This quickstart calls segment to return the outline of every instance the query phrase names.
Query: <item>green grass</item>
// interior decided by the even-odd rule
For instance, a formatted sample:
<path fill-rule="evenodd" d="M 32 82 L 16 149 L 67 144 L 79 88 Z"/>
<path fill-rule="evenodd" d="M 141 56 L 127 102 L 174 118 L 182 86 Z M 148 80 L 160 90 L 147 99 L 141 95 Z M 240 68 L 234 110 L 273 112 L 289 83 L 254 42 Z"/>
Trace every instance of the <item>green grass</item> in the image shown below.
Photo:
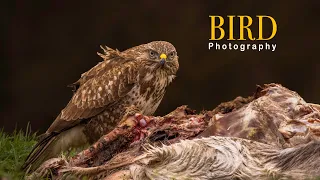
<path fill-rule="evenodd" d="M 10 180 L 23 179 L 24 173 L 21 169 L 20 169 L 26 157 L 27 157 L 33 146 L 36 142 L 36 134 L 30 134 L 30 128 L 28 128 L 25 132 L 21 130 L 19 131 L 15 131 L 11 134 L 5 133 L 2 128 L 2 130 L 0 130 L 0 179 L 5 179 L 5 178 Z"/>

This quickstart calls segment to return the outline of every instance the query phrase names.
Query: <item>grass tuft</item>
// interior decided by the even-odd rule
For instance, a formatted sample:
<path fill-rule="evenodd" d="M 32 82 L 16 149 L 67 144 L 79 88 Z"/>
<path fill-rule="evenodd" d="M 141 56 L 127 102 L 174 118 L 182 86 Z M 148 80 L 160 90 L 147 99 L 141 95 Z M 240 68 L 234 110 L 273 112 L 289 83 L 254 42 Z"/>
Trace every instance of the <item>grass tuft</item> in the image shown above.
<path fill-rule="evenodd" d="M 32 148 L 36 143 L 36 133 L 31 134 L 30 127 L 29 125 L 26 130 L 26 131 L 21 130 L 19 131 L 15 131 L 11 134 L 5 133 L 2 128 L 0 131 L 0 179 L 10 179 L 14 180 L 19 179 L 23 179 L 24 173 L 21 169 L 21 167 Z"/>

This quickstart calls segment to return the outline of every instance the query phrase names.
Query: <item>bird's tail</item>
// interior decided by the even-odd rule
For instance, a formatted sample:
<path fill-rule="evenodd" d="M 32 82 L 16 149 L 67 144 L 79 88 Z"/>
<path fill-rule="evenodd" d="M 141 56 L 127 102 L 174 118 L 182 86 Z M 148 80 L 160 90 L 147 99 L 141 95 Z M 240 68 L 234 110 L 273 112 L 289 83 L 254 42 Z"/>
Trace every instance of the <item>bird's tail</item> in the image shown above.
<path fill-rule="evenodd" d="M 26 159 L 24 165 L 23 163 L 22 169 L 28 173 L 28 172 L 32 172 L 36 170 L 43 162 L 53 157 L 57 156 L 59 152 L 55 151 L 54 148 L 57 136 L 59 133 L 52 132 L 52 133 L 42 135 L 42 138 L 40 138 L 39 142 L 35 145 L 31 152 Z"/>

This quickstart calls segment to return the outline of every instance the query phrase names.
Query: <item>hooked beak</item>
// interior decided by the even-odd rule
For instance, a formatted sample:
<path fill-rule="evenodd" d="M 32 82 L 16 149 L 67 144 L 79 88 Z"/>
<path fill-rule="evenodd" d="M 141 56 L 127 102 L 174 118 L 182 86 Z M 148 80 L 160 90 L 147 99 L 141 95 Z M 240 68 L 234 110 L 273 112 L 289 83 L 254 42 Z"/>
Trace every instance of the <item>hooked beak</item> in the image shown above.
<path fill-rule="evenodd" d="M 163 66 L 165 63 L 165 59 L 161 59 L 159 63 L 161 63 L 159 64 Z"/>
<path fill-rule="evenodd" d="M 161 54 L 160 57 L 160 62 L 159 62 L 161 66 L 165 66 L 164 65 L 166 61 L 167 56 L 165 54 Z"/>

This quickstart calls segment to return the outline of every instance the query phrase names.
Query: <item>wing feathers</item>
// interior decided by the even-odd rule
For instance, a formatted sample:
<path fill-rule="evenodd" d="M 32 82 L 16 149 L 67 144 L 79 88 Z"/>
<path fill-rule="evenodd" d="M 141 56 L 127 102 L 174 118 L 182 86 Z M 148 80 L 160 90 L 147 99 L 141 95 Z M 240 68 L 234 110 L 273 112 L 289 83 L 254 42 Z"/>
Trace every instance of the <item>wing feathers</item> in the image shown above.
<path fill-rule="evenodd" d="M 71 85 L 74 89 L 74 94 L 72 98 L 56 119 L 47 130 L 47 136 L 41 139 L 37 145 L 33 149 L 26 161 L 23 167 L 26 168 L 30 165 L 36 164 L 36 166 L 41 165 L 36 163 L 43 161 L 42 157 L 45 157 L 43 153 L 47 151 L 49 146 L 54 146 L 54 142 L 58 134 L 77 125 L 83 121 L 97 115 L 107 108 L 110 105 L 116 103 L 129 92 L 137 81 L 137 69 L 138 64 L 134 59 L 123 57 L 121 53 L 117 50 L 114 50 L 110 48 L 101 46 L 105 54 L 98 53 L 104 60 L 88 71 L 82 74 L 79 80 Z"/>
<path fill-rule="evenodd" d="M 70 121 L 70 127 L 77 123 L 82 122 L 78 120 L 90 118 L 100 113 L 109 105 L 118 101 L 129 92 L 137 81 L 137 67 L 138 63 L 134 60 L 129 58 L 124 58 L 119 51 L 108 48 L 104 48 L 102 47 L 105 53 L 103 56 L 104 60 L 94 67 L 85 73 L 83 73 L 80 79 L 75 84 L 80 85 L 67 105 L 61 112 L 60 116 L 56 120 L 50 127 L 50 132 L 59 132 L 62 128 L 60 124 L 62 122 L 63 126 L 69 127 L 67 122 Z"/>

